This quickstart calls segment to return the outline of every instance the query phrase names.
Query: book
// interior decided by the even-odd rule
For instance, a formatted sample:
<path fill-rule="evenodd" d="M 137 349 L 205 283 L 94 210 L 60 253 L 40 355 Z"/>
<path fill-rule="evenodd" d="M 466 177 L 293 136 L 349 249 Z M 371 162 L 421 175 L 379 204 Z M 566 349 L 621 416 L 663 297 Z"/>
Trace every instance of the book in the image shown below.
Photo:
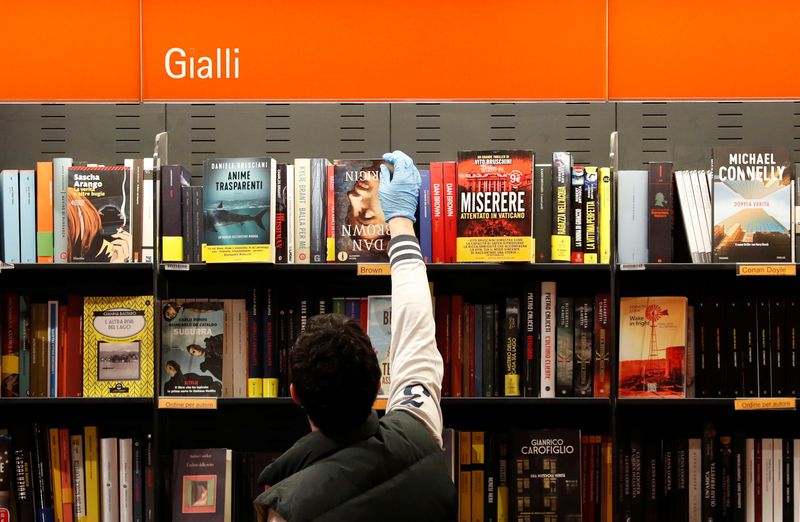
<path fill-rule="evenodd" d="M 391 325 L 391 296 L 368 296 L 368 323 L 367 334 L 375 351 L 381 372 L 381 385 L 378 394 L 380 396 L 388 396 L 391 382 L 390 363 Z"/>
<path fill-rule="evenodd" d="M 560 397 L 574 396 L 573 380 L 574 370 L 573 364 L 574 360 L 574 333 L 573 329 L 574 319 L 574 298 L 558 296 L 556 303 L 556 311 L 557 315 L 556 324 L 556 395 Z"/>
<path fill-rule="evenodd" d="M 572 209 L 571 220 L 571 234 L 572 238 L 571 251 L 571 263 L 583 263 L 584 237 L 585 233 L 584 226 L 584 203 L 583 199 L 584 195 L 585 169 L 581 166 L 573 166 L 571 173 L 570 204 Z"/>
<path fill-rule="evenodd" d="M 445 262 L 445 239 L 444 192 L 443 169 L 442 162 L 430 162 L 430 169 L 431 199 L 431 235 L 433 263 L 441 263 Z"/>
<path fill-rule="evenodd" d="M 572 241 L 570 234 L 572 230 L 571 220 L 572 214 L 570 192 L 572 164 L 572 155 L 568 152 L 554 152 L 552 165 L 553 171 L 553 181 L 552 185 L 553 195 L 551 249 L 551 262 L 570 262 Z"/>
<path fill-rule="evenodd" d="M 327 209 L 326 214 L 326 262 L 331 263 L 336 262 L 336 225 L 335 221 L 336 217 L 335 198 L 335 170 L 332 163 L 328 163 L 326 169 L 326 205 Z"/>
<path fill-rule="evenodd" d="M 326 159 L 312 158 L 310 166 L 311 171 L 310 202 L 310 262 L 315 263 L 324 263 L 328 260 L 326 252 L 327 246 L 326 214 L 327 208 L 327 167 L 330 162 Z"/>
<path fill-rule="evenodd" d="M 162 321 L 161 395 L 196 396 L 222 396 L 223 384 L 223 353 L 225 322 L 223 303 L 219 301 L 171 301 L 162 304 L 161 317 Z"/>
<path fill-rule="evenodd" d="M 69 181 L 70 176 L 69 171 L 73 164 L 73 158 L 53 158 L 53 203 L 54 261 L 57 263 L 64 263 L 69 261 L 69 242 L 68 235 L 69 227 L 68 225 L 69 219 L 68 215 L 71 204 L 68 193 Z M 92 212 L 92 219 L 97 219 Z"/>
<path fill-rule="evenodd" d="M 148 263 L 153 263 L 155 260 L 155 241 L 154 237 L 155 233 L 156 213 L 156 179 L 154 161 L 152 157 L 145 157 L 143 160 L 143 182 L 142 195 L 143 205 L 141 226 L 142 232 L 142 261 Z"/>
<path fill-rule="evenodd" d="M 594 313 L 593 358 L 594 369 L 593 380 L 594 389 L 593 394 L 594 397 L 609 397 L 611 384 L 609 316 L 610 298 L 610 294 L 600 294 L 595 297 Z"/>
<path fill-rule="evenodd" d="M 133 258 L 133 240 L 132 203 L 130 193 L 130 169 L 121 166 L 101 167 L 69 167 L 67 185 L 65 189 L 67 198 L 66 214 L 67 228 L 66 252 L 69 262 L 131 262 Z"/>
<path fill-rule="evenodd" d="M 51 483 L 53 499 L 53 507 L 55 515 L 55 519 L 58 521 L 64 520 L 64 505 L 62 497 L 61 467 L 62 463 L 60 452 L 59 432 L 58 428 L 51 428 L 48 430 L 50 472 L 49 477 Z"/>
<path fill-rule="evenodd" d="M 119 438 L 118 443 L 119 477 L 119 516 L 120 522 L 133 522 L 133 441 L 129 438 Z"/>
<path fill-rule="evenodd" d="M 617 189 L 617 237 L 626 239 L 617 243 L 618 250 L 617 255 L 619 264 L 635 264 L 646 263 L 648 259 L 647 245 L 648 223 L 647 213 L 649 208 L 647 204 L 648 184 L 648 172 L 644 170 L 623 170 L 618 172 Z"/>
<path fill-rule="evenodd" d="M 69 430 L 62 428 L 57 430 L 58 436 L 58 453 L 60 461 L 60 477 L 53 477 L 54 482 L 60 480 L 61 488 L 62 519 L 65 522 L 71 522 L 75 520 L 74 513 L 74 506 L 75 502 L 74 491 L 72 483 L 72 466 Z"/>
<path fill-rule="evenodd" d="M 685 367 L 687 299 L 683 297 L 622 297 L 620 303 L 620 320 L 619 391 L 620 397 L 685 397 L 686 391 Z"/>
<path fill-rule="evenodd" d="M 192 223 L 191 238 L 191 254 L 192 262 L 202 262 L 202 242 L 204 235 L 203 231 L 206 229 L 206 215 L 203 210 L 204 192 L 204 187 L 200 186 L 191 187 L 192 210 L 191 225 Z"/>
<path fill-rule="evenodd" d="M 82 434 L 70 435 L 70 453 L 72 476 L 72 488 L 74 495 L 74 509 L 75 519 L 79 521 L 83 520 L 87 517 L 86 500 L 85 466 L 84 457 L 84 438 Z"/>
<path fill-rule="evenodd" d="M 607 167 L 600 167 L 598 179 L 597 196 L 599 201 L 598 218 L 598 233 L 599 263 L 607 264 L 610 263 L 611 249 L 611 234 L 612 212 L 611 200 L 612 180 L 611 169 Z"/>
<path fill-rule="evenodd" d="M 730 147 L 714 147 L 713 155 L 713 261 L 718 262 L 787 262 L 793 259 L 791 226 L 792 222 L 792 173 L 787 149 L 778 148 Z"/>
<path fill-rule="evenodd" d="M 553 169 L 551 164 L 537 164 L 534 166 L 533 187 L 533 230 L 535 262 L 540 263 L 550 262 L 552 252 L 551 248 L 553 191 Z"/>
<path fill-rule="evenodd" d="M 100 501 L 99 494 L 101 481 L 100 476 L 99 443 L 97 427 L 93 426 L 86 426 L 83 431 L 84 437 L 85 473 L 86 503 L 86 518 L 87 522 L 100 522 Z"/>
<path fill-rule="evenodd" d="M 540 337 L 541 341 L 540 388 L 540 398 L 554 398 L 556 394 L 556 351 L 557 305 L 556 282 L 541 282 L 541 333 Z"/>
<path fill-rule="evenodd" d="M 2 212 L 2 255 L 0 259 L 7 264 L 21 263 L 20 250 L 20 217 L 19 170 L 1 170 L 0 175 L 0 194 L 2 198 L 0 205 Z"/>
<path fill-rule="evenodd" d="M 457 167 L 456 162 L 448 161 L 442 162 L 443 180 L 443 190 L 442 195 L 443 201 L 444 223 L 444 253 L 445 257 L 444 262 L 449 263 L 455 263 L 457 260 L 457 246 L 458 226 L 457 211 L 458 205 L 457 198 L 458 182 Z"/>
<path fill-rule="evenodd" d="M 287 221 L 286 223 L 287 263 L 296 263 L 295 250 L 295 196 L 295 168 L 293 164 L 287 165 L 286 188 L 286 211 Z"/>
<path fill-rule="evenodd" d="M 510 451 L 511 461 L 510 485 L 512 489 L 511 520 L 540 520 L 571 521 L 576 522 L 582 520 L 581 503 L 581 432 L 577 430 L 541 430 L 537 431 L 512 431 Z"/>
<path fill-rule="evenodd" d="M 102 522 L 120 522 L 119 468 L 118 453 L 118 438 L 102 438 L 100 441 L 100 496 L 101 518 Z"/>
<path fill-rule="evenodd" d="M 36 212 L 36 199 L 35 174 L 33 170 L 19 170 L 20 229 L 20 263 L 37 263 Z"/>
<path fill-rule="evenodd" d="M 593 298 L 574 298 L 574 336 L 573 387 L 575 397 L 593 397 L 592 374 L 592 364 L 594 317 Z"/>
<path fill-rule="evenodd" d="M 11 521 L 11 512 L 13 500 L 12 469 L 14 465 L 12 451 L 11 439 L 6 430 L 0 430 L 0 519 Z"/>
<path fill-rule="evenodd" d="M 513 261 L 531 262 L 534 258 L 532 250 L 532 212 L 533 152 L 528 150 L 508 151 L 462 151 L 458 152 L 457 175 L 457 246 L 456 261 L 461 262 L 490 262 Z"/>
<path fill-rule="evenodd" d="M 161 213 L 160 217 L 161 229 L 161 260 L 167 262 L 184 262 L 183 233 L 190 225 L 183 220 L 182 203 L 182 187 L 190 185 L 190 174 L 180 165 L 162 165 L 160 176 L 160 195 Z"/>
<path fill-rule="evenodd" d="M 472 505 L 471 500 L 471 466 L 472 462 L 471 439 L 471 432 L 467 431 L 460 431 L 458 444 L 459 462 L 457 481 L 458 493 L 458 518 L 459 522 L 468 522 L 472 521 L 471 512 Z"/>
<path fill-rule="evenodd" d="M 287 164 L 278 163 L 276 169 L 276 199 L 275 230 L 275 263 L 287 263 L 287 245 L 288 247 L 287 229 Z"/>
<path fill-rule="evenodd" d="M 335 191 L 336 255 L 336 262 L 388 262 L 389 227 L 385 220 L 377 193 L 380 181 L 380 167 L 382 160 L 373 159 L 369 160 L 334 160 Z"/>
<path fill-rule="evenodd" d="M 172 477 L 172 518 L 173 522 L 189 521 L 230 522 L 225 517 L 226 496 L 225 489 L 228 481 L 226 461 L 227 457 L 227 449 L 178 449 L 173 451 Z"/>
<path fill-rule="evenodd" d="M 144 181 L 143 166 L 143 159 L 138 158 L 136 159 L 124 159 L 124 166 L 129 169 L 130 176 L 129 180 L 130 186 L 129 196 L 131 200 L 131 214 L 129 218 L 131 222 L 132 242 L 132 261 L 137 262 L 141 262 L 142 234 L 142 223 L 144 215 L 143 202 L 143 185 Z"/>
<path fill-rule="evenodd" d="M 195 215 L 193 191 L 193 186 L 182 186 L 180 190 L 181 207 L 181 221 L 184 225 L 181 232 L 182 246 L 182 260 L 188 263 L 194 263 L 199 262 L 195 255 L 193 244 L 198 240 L 195 229 L 194 219 Z"/>
<path fill-rule="evenodd" d="M 294 231 L 295 263 L 304 264 L 310 263 L 311 221 L 311 159 L 294 159 Z"/>
<path fill-rule="evenodd" d="M 0 325 L 3 330 L 2 340 L 0 340 L 0 355 L 2 356 L 0 366 L 0 373 L 2 397 L 20 397 L 20 337 L 19 333 L 20 311 L 20 296 L 15 292 L 4 292 L 2 296 L 2 321 Z"/>
<path fill-rule="evenodd" d="M 672 263 L 673 243 L 673 228 L 674 216 L 672 163 L 650 163 L 648 173 L 649 177 L 648 206 L 649 217 L 648 224 L 648 263 Z"/>
<path fill-rule="evenodd" d="M 203 197 L 204 235 L 202 243 L 202 259 L 207 262 L 274 262 L 274 241 L 276 160 L 268 157 L 248 158 L 217 158 L 205 160 L 203 164 Z"/>
<path fill-rule="evenodd" d="M 599 250 L 598 241 L 598 196 L 597 192 L 598 186 L 598 168 L 593 166 L 587 166 L 585 170 L 583 194 L 584 243 L 584 257 L 583 262 L 587 264 L 596 264 L 599 260 L 598 254 Z"/>
<path fill-rule="evenodd" d="M 684 230 L 686 236 L 692 262 L 697 263 L 703 262 L 701 255 L 701 246 L 702 242 L 699 217 L 693 194 L 691 181 L 689 177 L 691 173 L 684 171 L 675 171 L 674 175 L 681 214 L 683 218 Z"/>
<path fill-rule="evenodd" d="M 83 318 L 83 339 L 84 353 L 83 376 L 83 397 L 152 397 L 154 380 L 153 296 L 118 297 L 108 296 L 98 297 L 88 296 L 84 299 Z"/>
<path fill-rule="evenodd" d="M 520 378 L 521 374 L 521 362 L 524 356 L 520 339 L 521 332 L 520 327 L 520 299 L 515 297 L 506 299 L 502 334 L 504 367 L 503 396 L 510 397 L 521 396 Z"/>
<path fill-rule="evenodd" d="M 37 263 L 54 263 L 53 244 L 53 226 L 54 222 L 53 213 L 53 162 L 37 162 L 36 167 L 36 237 Z"/>
<path fill-rule="evenodd" d="M 424 263 L 433 263 L 431 232 L 431 183 L 430 170 L 420 169 L 421 182 L 418 206 L 419 240 Z"/>

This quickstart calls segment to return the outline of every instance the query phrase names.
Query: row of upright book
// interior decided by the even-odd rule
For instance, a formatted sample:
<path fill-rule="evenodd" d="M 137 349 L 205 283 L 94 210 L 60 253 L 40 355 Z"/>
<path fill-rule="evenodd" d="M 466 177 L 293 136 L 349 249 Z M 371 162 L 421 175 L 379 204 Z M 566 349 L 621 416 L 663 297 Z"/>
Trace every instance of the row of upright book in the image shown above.
<path fill-rule="evenodd" d="M 800 187 L 794 177 L 788 149 L 769 147 L 715 147 L 712 151 L 711 169 L 675 170 L 672 163 L 651 163 L 648 170 L 620 170 L 617 175 L 618 237 L 626 239 L 618 242 L 618 262 L 623 264 L 654 263 L 667 263 L 679 260 L 678 249 L 684 246 L 692 263 L 729 262 L 792 262 L 798 257 L 796 236 L 800 231 L 797 191 Z"/>

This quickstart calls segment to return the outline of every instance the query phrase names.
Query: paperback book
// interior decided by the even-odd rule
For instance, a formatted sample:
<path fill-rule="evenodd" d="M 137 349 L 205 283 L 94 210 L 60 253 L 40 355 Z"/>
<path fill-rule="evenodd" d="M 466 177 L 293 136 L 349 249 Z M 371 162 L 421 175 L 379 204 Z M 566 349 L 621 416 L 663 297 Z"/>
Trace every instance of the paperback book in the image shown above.
<path fill-rule="evenodd" d="M 367 333 L 370 339 L 376 354 L 381 371 L 381 385 L 378 396 L 388 396 L 391 382 L 390 375 L 390 354 L 391 332 L 391 296 L 368 296 L 368 312 L 369 316 Z"/>

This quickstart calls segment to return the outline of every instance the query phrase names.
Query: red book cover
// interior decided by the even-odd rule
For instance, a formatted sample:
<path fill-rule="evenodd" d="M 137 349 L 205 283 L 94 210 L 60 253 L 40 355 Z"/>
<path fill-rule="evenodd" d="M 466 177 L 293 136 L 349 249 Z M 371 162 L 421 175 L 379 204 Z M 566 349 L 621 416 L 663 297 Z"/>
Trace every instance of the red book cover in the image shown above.
<path fill-rule="evenodd" d="M 442 357 L 444 372 L 442 386 L 442 396 L 451 396 L 451 356 L 450 335 L 451 301 L 450 296 L 442 295 L 435 295 L 435 311 L 436 337 L 437 347 Z"/>
<path fill-rule="evenodd" d="M 451 395 L 454 397 L 461 397 L 463 391 L 462 387 L 463 378 L 462 343 L 463 297 L 459 295 L 453 295 L 451 298 L 451 321 L 450 325 L 451 357 Z"/>
<path fill-rule="evenodd" d="M 57 397 L 67 397 L 67 384 L 68 376 L 71 372 L 73 366 L 77 365 L 78 361 L 70 356 L 70 350 L 68 346 L 67 330 L 68 326 L 67 319 L 67 305 L 58 305 L 57 332 L 58 359 L 57 390 Z"/>
<path fill-rule="evenodd" d="M 609 302 L 610 298 L 609 294 L 600 294 L 595 297 L 594 332 L 593 340 L 594 348 L 594 371 L 593 380 L 594 390 L 593 397 L 609 397 L 611 384 L 610 367 L 609 332 L 608 315 L 609 317 Z"/>
<path fill-rule="evenodd" d="M 3 331 L 2 348 L 0 352 L 2 356 L 2 397 L 19 397 L 19 294 L 12 292 L 8 292 L 3 295 L 3 322 L 2 327 Z"/>
<path fill-rule="evenodd" d="M 456 242 L 457 230 L 456 207 L 456 185 L 457 179 L 455 162 L 443 162 L 444 197 L 445 239 L 445 263 L 456 263 Z"/>
<path fill-rule="evenodd" d="M 366 333 L 368 329 L 369 316 L 368 309 L 368 300 L 365 296 L 360 299 L 360 323 L 363 331 Z"/>
<path fill-rule="evenodd" d="M 83 323 L 82 319 L 83 301 L 83 296 L 72 295 L 67 297 L 66 328 L 66 332 L 67 338 L 66 345 L 70 362 L 66 377 L 66 397 L 78 397 L 82 396 L 82 381 L 83 377 L 82 372 L 83 350 Z"/>
<path fill-rule="evenodd" d="M 326 234 L 327 240 L 327 262 L 335 263 L 335 233 L 336 229 L 335 222 L 335 175 L 334 177 L 335 169 L 333 164 L 329 164 L 327 168 L 327 230 Z"/>
<path fill-rule="evenodd" d="M 476 348 L 475 341 L 475 304 L 469 304 L 469 324 L 468 326 L 469 338 L 468 342 L 469 346 L 469 397 L 476 397 L 475 383 L 476 371 L 475 362 L 476 364 L 475 352 Z"/>
<path fill-rule="evenodd" d="M 70 437 L 69 430 L 65 429 L 59 429 L 59 448 L 60 470 L 60 478 L 54 476 L 52 480 L 60 480 L 61 485 L 62 513 L 62 522 L 73 522 L 73 507 L 74 499 L 72 483 Z"/>
<path fill-rule="evenodd" d="M 443 263 L 445 259 L 444 205 L 443 166 L 441 162 L 430 162 L 431 201 L 431 205 L 432 247 L 433 263 Z"/>

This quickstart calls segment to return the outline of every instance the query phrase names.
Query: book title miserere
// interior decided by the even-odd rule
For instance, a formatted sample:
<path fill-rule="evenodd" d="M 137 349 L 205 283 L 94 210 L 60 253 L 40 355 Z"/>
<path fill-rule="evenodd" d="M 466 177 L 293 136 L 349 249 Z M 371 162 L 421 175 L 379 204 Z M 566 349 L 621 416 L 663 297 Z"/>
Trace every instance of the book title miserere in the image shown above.
<path fill-rule="evenodd" d="M 501 179 L 491 179 L 492 175 L 479 173 L 468 175 L 471 185 L 484 189 L 475 191 L 468 190 L 461 193 L 460 218 L 465 219 L 523 219 L 525 215 L 526 204 L 523 191 L 505 191 L 510 187 L 515 187 L 519 185 L 522 177 L 520 171 L 513 171 L 508 173 L 497 173 L 492 176 L 505 178 Z M 473 164 L 477 166 L 496 165 L 513 165 L 513 158 L 505 155 L 479 155 L 472 160 Z"/>
<path fill-rule="evenodd" d="M 569 455 L 575 453 L 575 449 L 574 445 L 565 443 L 564 439 L 558 438 L 540 438 L 538 439 L 532 439 L 529 444 L 521 447 L 521 454 L 526 455 L 561 455 L 559 454 Z"/>
<path fill-rule="evenodd" d="M 787 167 L 784 165 L 778 165 L 773 153 L 731 153 L 728 155 L 729 161 L 729 166 L 720 166 L 718 169 L 718 176 L 720 181 L 743 181 L 747 180 L 762 181 L 780 181 L 784 178 L 784 173 Z"/>

